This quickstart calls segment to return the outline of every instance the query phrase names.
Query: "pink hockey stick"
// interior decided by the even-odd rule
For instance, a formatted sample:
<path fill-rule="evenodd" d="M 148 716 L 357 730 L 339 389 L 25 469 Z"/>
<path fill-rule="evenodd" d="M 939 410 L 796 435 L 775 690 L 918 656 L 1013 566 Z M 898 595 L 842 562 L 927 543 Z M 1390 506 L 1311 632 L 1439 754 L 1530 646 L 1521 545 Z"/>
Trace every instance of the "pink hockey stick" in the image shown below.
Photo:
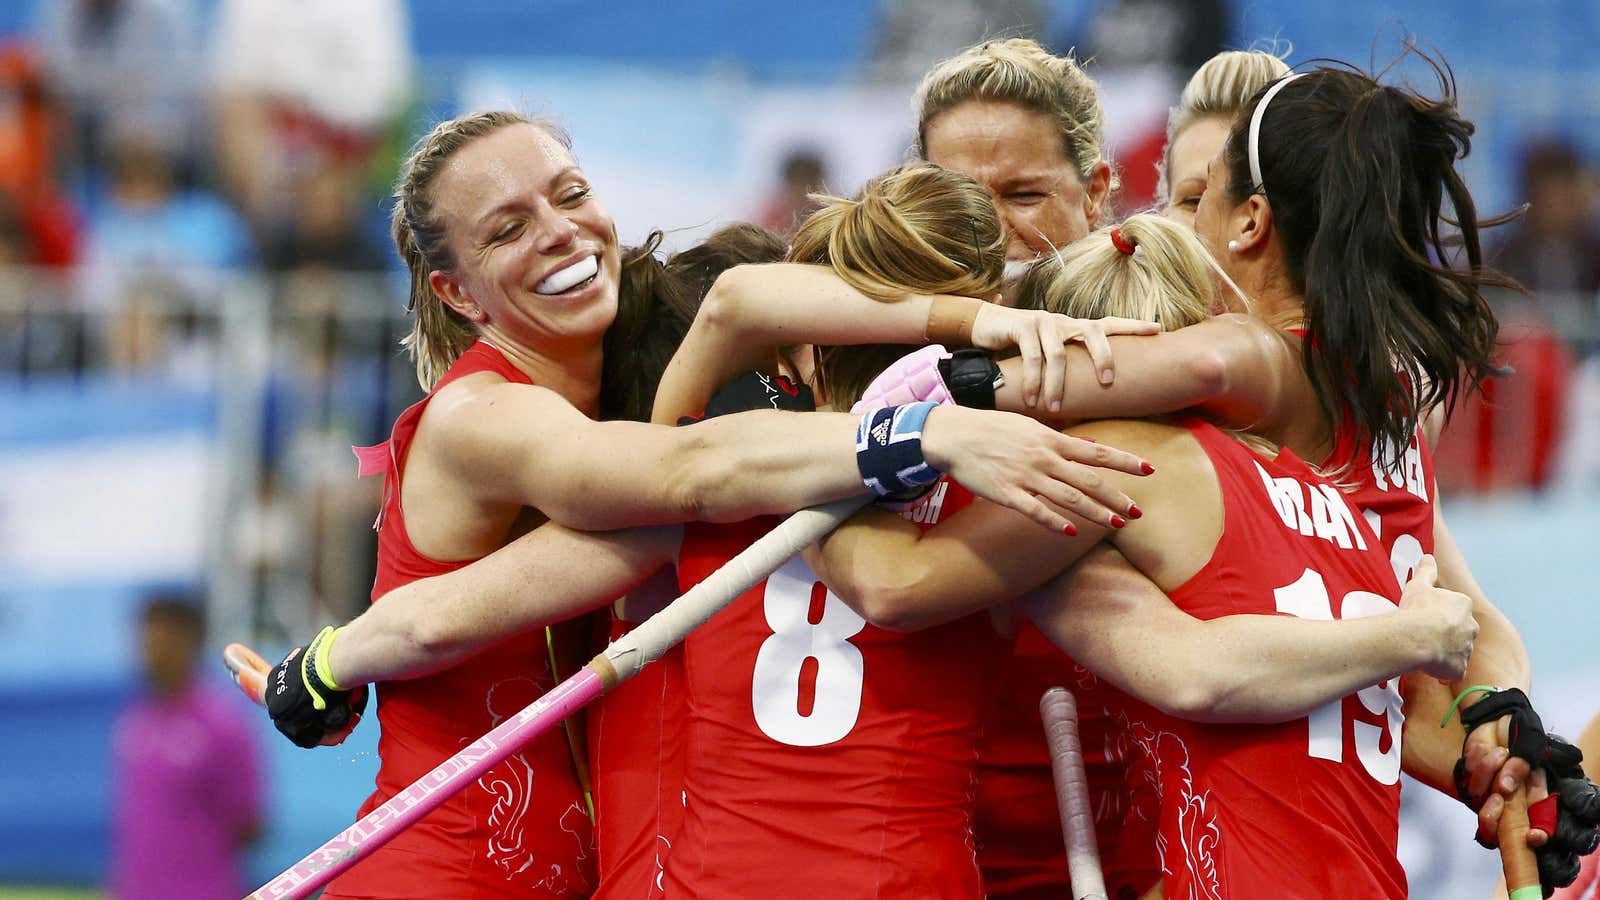
<path fill-rule="evenodd" d="M 871 498 L 864 496 L 844 499 L 795 513 L 673 603 L 613 643 L 570 678 L 468 746 L 254 892 L 246 900 L 303 900 L 432 810 L 514 752 L 608 690 L 629 679 L 796 554 L 831 531 Z M 224 659 L 247 695 L 258 681 L 244 670 L 257 669 L 259 657 L 240 645 L 230 645 Z"/>
<path fill-rule="evenodd" d="M 1055 687 L 1046 691 L 1041 698 L 1040 707 L 1050 751 L 1052 771 L 1065 842 L 1073 900 L 1106 900 L 1107 896 L 1096 844 L 1093 812 L 1087 786 L 1081 742 L 1079 737 L 1077 708 L 1074 697 L 1065 688 Z"/>

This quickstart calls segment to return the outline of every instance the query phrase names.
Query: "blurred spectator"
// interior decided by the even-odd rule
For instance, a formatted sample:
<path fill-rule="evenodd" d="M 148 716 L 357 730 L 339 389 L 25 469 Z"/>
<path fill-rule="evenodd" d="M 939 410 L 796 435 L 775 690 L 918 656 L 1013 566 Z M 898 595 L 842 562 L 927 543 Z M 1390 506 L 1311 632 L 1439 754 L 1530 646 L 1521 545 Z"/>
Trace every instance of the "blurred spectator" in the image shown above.
<path fill-rule="evenodd" d="M 872 77 L 890 83 L 915 83 L 934 61 L 953 55 L 965 47 L 990 37 L 1033 36 L 1038 33 L 1046 13 L 1044 0 L 880 0 L 882 22 L 872 64 Z"/>
<path fill-rule="evenodd" d="M 181 364 L 185 354 L 177 354 L 175 326 L 185 323 L 195 298 L 213 292 L 223 270 L 239 267 L 250 260 L 250 242 L 241 221 L 223 201 L 200 189 L 179 189 L 176 160 L 167 144 L 145 127 L 124 121 L 113 126 L 107 138 L 107 183 L 88 233 L 81 284 L 84 304 L 104 327 L 108 353 L 116 369 L 143 369 L 155 364 Z M 204 355 L 203 343 L 192 348 Z"/>
<path fill-rule="evenodd" d="M 1223 0 L 1116 0 L 1096 16 L 1084 40 L 1074 40 L 1069 36 L 1054 42 L 1061 47 L 1079 46 L 1084 58 L 1093 59 L 1098 68 L 1111 69 L 1157 66 L 1176 68 L 1186 78 L 1216 53 L 1228 48 L 1231 25 L 1230 11 Z"/>
<path fill-rule="evenodd" d="M 147 691 L 118 718 L 113 735 L 112 846 L 108 890 L 113 900 L 212 900 L 234 900 L 246 891 L 240 866 L 242 850 L 259 832 L 261 787 L 254 733 L 246 701 L 225 687 L 202 682 L 194 675 L 206 628 L 200 607 L 185 597 L 162 594 L 151 599 L 141 617 L 140 644 Z"/>
<path fill-rule="evenodd" d="M 810 149 L 794 149 L 785 157 L 780 170 L 780 183 L 761 211 L 759 220 L 762 225 L 785 236 L 792 235 L 800 223 L 818 208 L 818 204 L 809 198 L 808 194 L 824 192 L 827 179 L 825 163 L 819 153 Z"/>
<path fill-rule="evenodd" d="M 314 268 L 332 270 L 381 271 L 391 266 L 391 258 L 384 248 L 378 246 L 369 227 L 358 173 L 346 171 L 341 166 L 329 161 L 305 173 L 292 187 L 294 195 L 292 209 L 283 226 L 270 236 L 261 261 L 271 270 L 288 271 Z"/>
<path fill-rule="evenodd" d="M 66 106 L 84 173 L 93 178 L 109 161 L 109 139 L 120 124 L 137 123 L 159 139 L 167 156 L 186 161 L 193 152 L 193 111 L 198 94 L 196 80 L 199 44 L 196 10 L 191 0 L 44 0 L 37 5 L 34 33 L 51 87 Z"/>
<path fill-rule="evenodd" d="M 1522 193 L 1529 205 L 1526 215 L 1512 227 L 1516 229 L 1501 247 L 1494 264 L 1535 293 L 1539 310 L 1563 334 L 1579 334 L 1593 328 L 1600 302 L 1600 231 L 1592 219 L 1592 180 L 1572 143 L 1553 139 L 1531 145 L 1523 156 L 1521 175 Z"/>
<path fill-rule="evenodd" d="M 293 205 L 299 196 L 297 183 L 329 174 L 348 179 L 360 190 L 366 165 L 405 106 L 409 95 L 412 64 L 405 10 L 401 0 L 344 0 L 338 3 L 286 4 L 273 0 L 222 0 L 210 49 L 217 108 L 217 156 L 224 182 L 263 248 L 281 243 L 280 230 L 295 230 Z"/>
<path fill-rule="evenodd" d="M 0 205 L 5 206 L 16 227 L 7 246 L 19 262 L 56 267 L 72 265 L 78 250 L 78 220 L 73 208 L 58 188 L 52 164 L 61 151 L 61 141 L 52 121 L 56 117 L 46 87 L 32 52 L 20 44 L 0 47 Z"/>

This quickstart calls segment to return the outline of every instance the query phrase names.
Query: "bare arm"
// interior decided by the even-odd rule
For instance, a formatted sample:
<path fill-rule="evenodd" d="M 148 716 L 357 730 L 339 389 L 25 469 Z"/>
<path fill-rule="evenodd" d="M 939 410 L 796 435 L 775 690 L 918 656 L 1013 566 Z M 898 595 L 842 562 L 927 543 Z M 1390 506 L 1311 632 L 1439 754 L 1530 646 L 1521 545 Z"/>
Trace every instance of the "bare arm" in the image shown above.
<path fill-rule="evenodd" d="M 1531 769 L 1525 760 L 1508 755 L 1504 721 L 1483 723 L 1464 741 L 1458 718 L 1453 718 L 1447 731 L 1436 726 L 1458 693 L 1471 685 L 1485 685 L 1531 691 L 1531 666 L 1527 651 L 1513 623 L 1490 602 L 1474 578 L 1436 503 L 1434 509 L 1435 554 L 1439 560 L 1440 582 L 1473 598 L 1473 614 L 1481 628 L 1465 676 L 1444 685 L 1420 687 L 1416 697 L 1408 697 L 1408 723 L 1414 717 L 1421 719 L 1417 731 L 1431 732 L 1403 750 L 1403 765 L 1408 774 L 1452 796 L 1456 796 L 1452 772 L 1458 759 L 1467 760 L 1469 789 L 1478 797 L 1494 791 L 1479 811 L 1480 820 L 1496 827 L 1503 807 L 1503 798 L 1530 779 Z M 1464 709 L 1484 698 L 1480 692 L 1462 699 Z M 1412 732 L 1408 725 L 1406 740 L 1411 743 Z"/>
<path fill-rule="evenodd" d="M 1016 374 L 1021 367 L 1020 360 L 1001 361 L 1007 382 L 997 393 L 997 408 L 1033 414 L 1061 427 L 1085 419 L 1150 416 L 1190 409 L 1202 412 L 1225 426 L 1255 430 L 1286 444 L 1298 434 L 1275 435 L 1271 432 L 1315 429 L 1317 405 L 1294 345 L 1284 334 L 1254 317 L 1225 314 L 1183 329 L 1148 337 L 1110 337 L 1108 352 L 1115 357 L 1118 377 L 1109 384 L 1099 378 L 1096 365 L 1084 346 L 1068 345 L 1062 349 L 1064 379 L 1059 387 L 1047 377 L 1045 396 L 1052 399 L 1046 407 L 1030 408 Z"/>
<path fill-rule="evenodd" d="M 531 506 L 568 527 L 591 530 L 692 521 L 738 521 L 758 515 L 782 513 L 866 492 L 856 461 L 857 416 L 846 413 L 799 413 L 759 410 L 714 418 L 684 429 L 621 421 L 593 422 L 552 391 L 524 385 L 462 379 L 437 395 L 422 420 L 415 446 L 434 440 L 429 456 L 444 465 L 450 481 L 485 505 Z M 1143 462 L 1135 456 L 1070 438 L 1024 417 L 1008 413 L 947 407 L 931 410 L 921 432 L 922 454 L 929 464 L 960 479 L 974 493 L 1022 512 L 1048 529 L 1059 530 L 1067 524 L 1059 508 L 1104 520 L 1132 502 L 1079 460 L 1140 473 Z"/>
<path fill-rule="evenodd" d="M 453 483 L 473 492 L 481 503 L 527 505 L 572 528 L 595 530 L 696 520 L 735 521 L 757 515 L 783 512 L 865 491 L 855 464 L 855 417 L 834 412 L 806 416 L 766 410 L 722 417 L 683 430 L 623 421 L 594 422 L 550 390 L 518 384 L 462 381 L 440 392 L 425 415 L 416 442 L 434 441 L 430 457 L 441 462 Z"/>
<path fill-rule="evenodd" d="M 682 346 L 667 369 L 658 393 L 654 421 L 672 423 L 678 416 L 697 413 L 724 382 L 748 369 L 768 370 L 779 347 L 804 344 L 847 345 L 881 343 L 919 345 L 927 342 L 927 324 L 934 297 L 910 293 L 895 302 L 882 302 L 857 292 L 827 267 L 792 264 L 742 265 L 724 272 L 709 291 Z M 1099 367 L 1109 373 L 1112 364 L 1105 334 L 1155 334 L 1155 324 L 1119 319 L 1087 321 L 1039 312 L 1014 310 L 987 303 L 981 305 L 972 327 L 972 345 L 997 350 L 1016 347 L 1022 355 L 1010 377 L 1026 394 L 1035 395 L 1054 378 L 1047 369 L 1058 368 L 1061 348 L 1071 341 L 1088 345 Z"/>
<path fill-rule="evenodd" d="M 1077 566 L 1019 602 L 1041 631 L 1070 656 L 1131 695 L 1179 718 L 1208 722 L 1278 722 L 1297 718 L 1317 707 L 1404 672 L 1426 666 L 1461 666 L 1471 642 L 1469 602 L 1463 597 L 1422 596 L 1428 585 L 1419 579 L 1409 586 L 1398 613 L 1329 623 L 1272 615 L 1236 615 L 1200 621 L 1174 605 L 1161 589 L 1111 547 L 1101 546 L 1090 552 Z"/>
<path fill-rule="evenodd" d="M 675 527 L 643 528 L 620 532 L 588 534 L 547 523 L 474 563 L 447 574 L 421 579 L 389 592 L 340 631 L 327 659 L 335 681 L 346 686 L 421 677 L 450 667 L 499 640 L 601 607 L 629 590 L 675 556 L 681 531 Z"/>
<path fill-rule="evenodd" d="M 992 504 L 976 502 L 926 532 L 895 514 L 873 509 L 862 511 L 806 552 L 808 562 L 841 599 L 872 623 L 888 630 L 911 631 L 940 624 L 1021 596 L 1067 569 L 1114 529 L 1098 522 L 1073 518 L 1077 536 L 1031 528 L 1030 520 Z M 1196 462 L 1209 467 L 1203 455 L 1185 454 L 1167 439 L 1144 440 L 1145 433 L 1169 435 L 1174 431 L 1135 422 L 1085 424 L 1072 430 L 1102 443 L 1113 441 L 1136 447 L 1155 464 L 1156 473 L 1140 481 L 1113 470 L 1097 470 L 1108 485 L 1130 492 L 1147 486 L 1146 497 L 1180 503 Z M 1148 529 L 1181 526 L 1184 516 L 1175 508 L 1172 522 L 1163 525 L 1158 514 L 1132 527 Z"/>

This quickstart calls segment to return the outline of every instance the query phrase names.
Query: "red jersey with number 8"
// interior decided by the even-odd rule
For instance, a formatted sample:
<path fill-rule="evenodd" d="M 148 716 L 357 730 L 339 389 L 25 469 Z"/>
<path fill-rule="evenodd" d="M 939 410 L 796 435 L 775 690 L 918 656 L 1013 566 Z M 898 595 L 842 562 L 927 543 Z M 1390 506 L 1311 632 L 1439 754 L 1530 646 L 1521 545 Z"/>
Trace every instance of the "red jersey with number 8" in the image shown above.
<path fill-rule="evenodd" d="M 830 898 L 975 898 L 983 896 L 971 837 L 971 806 L 984 663 L 1000 646 L 985 614 L 911 634 L 897 634 L 872 627 L 823 585 L 798 556 L 688 637 L 684 658 L 689 710 L 685 821 L 667 862 L 667 895 L 703 898 L 802 897 Z M 724 526 L 687 525 L 678 569 L 684 590 L 703 579 L 775 524 L 771 518 Z M 926 525 L 970 502 L 970 493 L 945 479 L 911 517 Z"/>
<path fill-rule="evenodd" d="M 1176 719 L 1114 691 L 1114 714 L 1122 725 L 1131 765 L 1149 767 L 1151 778 L 1135 779 L 1134 815 L 1158 821 L 1165 896 L 1187 898 L 1406 897 L 1405 874 L 1396 857 L 1403 714 L 1397 678 L 1328 704 L 1299 719 L 1272 725 L 1210 725 Z M 1210 458 L 1218 479 L 1225 517 L 1222 535 L 1208 564 L 1169 596 L 1178 607 L 1203 620 L 1238 614 L 1279 614 L 1319 620 L 1347 619 L 1393 612 L 1400 593 L 1386 552 L 1356 507 L 1331 483 L 1285 449 L 1273 460 L 1263 459 L 1207 422 L 1189 419 L 1185 425 Z"/>

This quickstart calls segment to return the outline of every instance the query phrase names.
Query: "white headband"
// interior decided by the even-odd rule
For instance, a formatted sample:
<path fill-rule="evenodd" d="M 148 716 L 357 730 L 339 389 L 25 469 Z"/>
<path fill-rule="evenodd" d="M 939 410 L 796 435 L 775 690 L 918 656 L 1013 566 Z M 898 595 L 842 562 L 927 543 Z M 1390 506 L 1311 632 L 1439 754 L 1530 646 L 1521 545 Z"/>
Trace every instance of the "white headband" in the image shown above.
<path fill-rule="evenodd" d="M 1260 165 L 1259 148 L 1259 136 L 1265 112 L 1268 105 L 1278 92 L 1289 83 L 1306 73 L 1297 73 L 1281 79 L 1272 85 L 1253 112 L 1248 135 L 1248 160 L 1253 181 L 1252 188 L 1264 194 L 1265 188 Z"/>

